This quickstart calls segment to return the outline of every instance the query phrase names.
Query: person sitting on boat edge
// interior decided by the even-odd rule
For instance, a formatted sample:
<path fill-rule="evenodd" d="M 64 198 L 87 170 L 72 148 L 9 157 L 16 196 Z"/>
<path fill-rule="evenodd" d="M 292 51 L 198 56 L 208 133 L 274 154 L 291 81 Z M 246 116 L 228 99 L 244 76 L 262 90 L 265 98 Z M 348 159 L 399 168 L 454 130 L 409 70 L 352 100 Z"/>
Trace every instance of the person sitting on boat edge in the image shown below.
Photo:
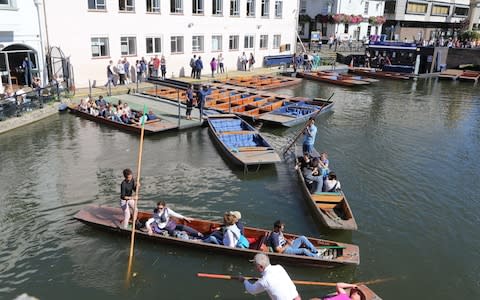
<path fill-rule="evenodd" d="M 310 117 L 306 127 L 303 133 L 304 137 L 302 149 L 303 152 L 307 152 L 310 154 L 314 153 L 313 152 L 313 148 L 315 141 L 317 131 L 317 127 L 315 125 L 315 118 L 311 117 Z"/>
<path fill-rule="evenodd" d="M 298 255 L 303 255 L 311 257 L 317 257 L 318 251 L 310 241 L 304 236 L 300 236 L 293 240 L 285 239 L 283 232 L 285 224 L 281 220 L 277 220 L 274 224 L 273 230 L 270 234 L 267 241 L 267 245 L 273 248 L 273 251 L 278 253 Z"/>
<path fill-rule="evenodd" d="M 341 185 L 339 181 L 337 179 L 335 172 L 331 171 L 328 175 L 327 179 L 324 180 L 323 187 L 323 192 L 337 192 L 341 191 Z"/>
<path fill-rule="evenodd" d="M 139 212 L 135 206 L 136 196 L 132 193 L 136 191 L 137 187 L 136 181 L 133 177 L 133 172 L 128 168 L 123 170 L 124 179 L 121 184 L 120 205 L 122 209 L 124 214 L 124 218 L 122 224 L 124 229 L 127 229 L 131 214 L 131 209 L 135 215 Z"/>
<path fill-rule="evenodd" d="M 322 298 L 313 298 L 309 300 L 320 300 L 324 299 L 333 300 L 366 300 L 365 296 L 361 292 L 358 288 L 358 286 L 354 284 L 351 284 L 340 282 L 336 284 L 336 295 L 324 297 Z M 347 293 L 346 289 L 350 289 L 350 293 Z"/>
<path fill-rule="evenodd" d="M 313 158 L 313 159 L 309 168 L 305 168 L 302 173 L 305 179 L 305 181 L 309 190 L 311 194 L 322 192 L 323 184 L 324 179 L 319 168 L 319 163 L 320 159 L 317 157 Z"/>
<path fill-rule="evenodd" d="M 238 276 L 238 280 L 243 283 L 246 291 L 251 294 L 255 295 L 266 291 L 272 300 L 302 300 L 293 282 L 284 268 L 280 265 L 271 265 L 268 256 L 263 253 L 259 253 L 254 256 L 254 259 L 249 262 L 253 262 L 258 272 L 263 276 L 253 283 L 246 279 L 242 276 Z"/>
<path fill-rule="evenodd" d="M 178 224 L 173 220 L 169 218 L 172 216 L 176 218 L 185 220 L 186 222 L 190 222 L 193 220 L 178 213 L 167 207 L 166 202 L 162 200 L 157 203 L 155 210 L 152 218 L 148 219 L 145 225 L 147 229 L 149 235 L 153 234 L 152 224 L 155 222 L 154 226 L 156 226 L 161 230 L 166 230 L 170 236 L 174 236 L 174 231 L 185 231 L 189 235 L 196 238 L 202 238 L 203 234 L 192 228 L 186 225 Z"/>

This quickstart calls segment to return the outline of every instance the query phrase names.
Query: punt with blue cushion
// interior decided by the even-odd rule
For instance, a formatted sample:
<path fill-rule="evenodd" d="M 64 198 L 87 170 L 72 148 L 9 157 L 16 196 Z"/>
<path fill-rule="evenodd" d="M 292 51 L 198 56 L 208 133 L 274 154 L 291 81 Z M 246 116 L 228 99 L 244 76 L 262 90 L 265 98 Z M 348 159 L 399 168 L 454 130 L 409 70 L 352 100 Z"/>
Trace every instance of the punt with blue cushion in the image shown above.
<path fill-rule="evenodd" d="M 242 124 L 242 120 L 236 119 L 230 119 L 228 120 L 211 120 L 211 124 L 212 124 L 216 132 L 220 133 L 225 132 L 234 131 L 238 131 L 251 130 Z"/>

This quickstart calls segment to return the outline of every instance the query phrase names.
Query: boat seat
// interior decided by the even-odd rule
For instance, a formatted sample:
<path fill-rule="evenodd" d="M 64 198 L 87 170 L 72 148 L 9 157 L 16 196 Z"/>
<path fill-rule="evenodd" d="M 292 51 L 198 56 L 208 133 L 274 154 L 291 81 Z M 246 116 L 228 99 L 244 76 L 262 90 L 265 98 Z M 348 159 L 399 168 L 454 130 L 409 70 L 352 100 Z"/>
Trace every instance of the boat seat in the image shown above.
<path fill-rule="evenodd" d="M 268 247 L 266 245 L 266 244 L 269 234 L 267 231 L 265 234 L 257 238 L 256 241 L 250 244 L 250 249 L 265 251 L 261 249 L 263 248 L 264 250 L 266 247 L 268 251 Z"/>
<path fill-rule="evenodd" d="M 322 193 L 317 193 L 312 195 L 312 198 L 315 202 L 320 203 L 318 202 L 337 203 L 343 201 L 344 197 L 341 193 L 332 192 L 334 193 L 332 193 L 326 192 Z"/>
<path fill-rule="evenodd" d="M 318 204 L 318 202 L 316 206 L 320 209 L 325 210 L 327 210 L 332 209 L 336 207 L 338 205 L 336 204 L 326 204 L 322 203 Z"/>

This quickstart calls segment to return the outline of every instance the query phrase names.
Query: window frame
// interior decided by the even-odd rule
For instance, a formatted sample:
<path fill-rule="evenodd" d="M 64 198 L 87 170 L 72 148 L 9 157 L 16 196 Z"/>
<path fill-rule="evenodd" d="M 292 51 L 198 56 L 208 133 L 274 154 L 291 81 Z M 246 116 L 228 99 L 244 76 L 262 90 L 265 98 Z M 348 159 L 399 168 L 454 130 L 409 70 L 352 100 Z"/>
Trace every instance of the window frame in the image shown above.
<path fill-rule="evenodd" d="M 214 52 L 222 52 L 223 48 L 223 35 L 219 34 L 213 34 L 211 37 L 211 51 Z M 216 40 L 217 40 L 217 50 L 214 46 L 213 41 Z M 216 38 L 220 37 L 219 42 Z"/>
<path fill-rule="evenodd" d="M 230 5 L 229 16 L 232 17 L 239 17 L 240 15 L 240 0 L 230 0 Z"/>
<path fill-rule="evenodd" d="M 163 40 L 161 36 L 146 36 L 145 39 L 145 50 L 146 54 L 159 54 L 163 52 L 162 50 Z M 147 41 L 148 39 L 152 39 L 152 52 L 148 52 L 148 43 Z M 159 39 L 160 44 L 158 48 L 159 49 L 158 53 L 157 51 L 155 51 L 157 43 L 156 44 L 156 39 Z"/>
<path fill-rule="evenodd" d="M 368 15 L 369 7 L 369 3 L 370 5 L 369 1 L 365 1 L 363 14 L 366 15 Z"/>
<path fill-rule="evenodd" d="M 223 0 L 212 0 L 212 16 L 223 16 Z"/>
<path fill-rule="evenodd" d="M 126 35 L 120 37 L 120 50 L 121 56 L 136 56 L 138 51 L 137 50 L 137 43 L 136 36 L 126 36 Z M 128 48 L 128 53 L 124 53 L 122 50 L 122 46 L 124 42 L 123 39 L 126 39 L 126 44 Z M 134 53 L 131 53 L 130 51 L 131 41 L 133 41 L 134 45 Z"/>
<path fill-rule="evenodd" d="M 259 49 L 266 50 L 264 49 L 268 49 L 268 40 L 269 42 L 268 34 L 261 34 L 259 40 Z M 266 38 L 265 39 L 263 42 L 266 44 L 262 46 L 262 38 Z"/>
<path fill-rule="evenodd" d="M 170 37 L 170 53 L 173 54 L 183 54 L 184 52 L 184 36 L 179 35 L 175 35 Z M 175 42 L 175 50 L 177 51 L 173 51 L 172 43 Z M 178 51 L 179 45 L 181 46 L 181 51 Z M 181 40 L 181 44 L 179 44 L 179 39 Z"/>
<path fill-rule="evenodd" d="M 270 16 L 270 0 L 261 0 L 261 7 L 260 14 L 262 18 L 269 18 Z"/>
<path fill-rule="evenodd" d="M 273 35 L 273 39 L 272 43 L 273 41 L 272 48 L 275 49 L 279 49 L 281 44 L 281 34 L 275 34 Z M 276 41 L 279 44 L 277 45 L 276 46 Z M 278 40 L 278 41 L 275 40 L 279 39 Z"/>
<path fill-rule="evenodd" d="M 192 0 L 192 15 L 204 15 L 205 13 L 205 5 L 204 0 Z"/>
<path fill-rule="evenodd" d="M 306 14 L 307 10 L 307 0 L 300 0 L 299 9 L 299 14 Z"/>
<path fill-rule="evenodd" d="M 184 13 L 184 9 L 183 0 L 170 0 L 170 14 L 175 14 L 180 15 Z M 172 7 L 172 3 L 174 4 Z"/>
<path fill-rule="evenodd" d="M 192 35 L 192 53 L 203 53 L 205 50 L 204 44 L 204 40 L 205 40 L 203 35 Z M 198 47 L 197 49 L 193 48 L 195 47 L 195 43 L 198 43 Z M 196 42 L 194 41 L 197 40 Z"/>
<path fill-rule="evenodd" d="M 255 47 L 255 35 L 251 34 L 245 34 L 244 37 L 244 49 L 254 49 Z"/>
<path fill-rule="evenodd" d="M 94 6 L 96 7 L 92 8 L 90 6 L 90 0 L 88 0 L 87 1 L 87 7 L 89 11 L 106 11 L 107 9 L 107 0 L 91 0 L 92 1 L 94 2 Z M 99 1 L 103 1 L 103 8 L 99 8 L 99 4 L 98 3 Z"/>
<path fill-rule="evenodd" d="M 239 51 L 239 35 L 229 35 L 229 51 Z M 232 47 L 232 42 L 233 44 L 234 47 Z"/>
<path fill-rule="evenodd" d="M 431 12 L 429 13 L 433 16 L 449 16 L 450 14 L 450 6 L 448 5 L 442 5 L 433 3 L 431 7 Z M 447 8 L 447 13 L 434 13 L 434 9 L 435 7 L 442 8 Z"/>
<path fill-rule="evenodd" d="M 102 36 L 95 36 L 90 38 L 91 44 L 91 58 L 95 59 L 108 58 L 110 57 L 109 38 L 110 37 Z M 101 55 L 101 46 L 99 49 L 99 55 L 97 56 L 94 55 L 93 48 L 94 39 L 96 39 L 98 43 L 102 39 L 104 39 L 106 42 L 105 51 L 105 55 Z"/>
<path fill-rule="evenodd" d="M 407 1 L 405 9 L 405 14 L 422 15 L 426 15 L 428 11 L 428 2 L 414 1 Z M 408 9 L 410 4 L 420 6 L 420 5 L 425 7 L 425 11 L 424 12 L 420 12 L 410 11 Z"/>
<path fill-rule="evenodd" d="M 247 0 L 246 3 L 246 16 L 249 17 L 256 17 L 256 0 Z M 249 9 L 250 7 L 250 11 Z"/>
<path fill-rule="evenodd" d="M 120 0 L 118 2 L 119 8 L 119 12 L 126 13 L 134 13 L 135 11 L 135 0 Z M 121 2 L 124 2 L 124 9 L 121 9 Z M 130 1 L 131 1 L 131 4 L 129 6 L 128 3 Z M 105 1 L 106 3 L 106 0 Z"/>
<path fill-rule="evenodd" d="M 459 6 L 455 5 L 453 9 L 453 16 L 458 17 L 468 17 L 470 9 L 469 7 Z M 466 14 L 465 15 L 461 15 L 456 13 L 457 8 L 460 9 L 464 9 L 466 10 Z"/>
<path fill-rule="evenodd" d="M 277 18 L 283 18 L 283 0 L 275 0 L 274 11 L 274 17 Z"/>
<path fill-rule="evenodd" d="M 161 12 L 161 0 L 146 0 L 146 11 L 147 13 L 156 14 L 160 14 Z M 158 7 L 156 6 L 154 6 L 154 2 L 158 2 Z M 149 7 L 148 3 L 150 3 L 150 7 L 151 11 L 147 10 L 149 9 Z"/>

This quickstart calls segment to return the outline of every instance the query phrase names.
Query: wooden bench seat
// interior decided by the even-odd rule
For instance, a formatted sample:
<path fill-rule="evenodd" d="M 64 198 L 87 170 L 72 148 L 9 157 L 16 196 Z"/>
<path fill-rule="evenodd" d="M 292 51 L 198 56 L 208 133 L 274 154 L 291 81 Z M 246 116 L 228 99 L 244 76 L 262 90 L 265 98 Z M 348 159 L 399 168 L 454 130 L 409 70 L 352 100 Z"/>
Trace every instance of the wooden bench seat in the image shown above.
<path fill-rule="evenodd" d="M 322 195 L 314 194 L 313 193 L 312 198 L 316 203 L 320 202 L 337 203 L 341 202 L 345 198 L 341 194 L 339 195 L 335 193 L 335 194 L 330 195 L 320 194 Z"/>
<path fill-rule="evenodd" d="M 317 206 L 319 209 L 326 210 L 327 210 L 335 208 L 337 204 L 328 204 L 322 203 L 318 204 L 317 202 Z"/>

